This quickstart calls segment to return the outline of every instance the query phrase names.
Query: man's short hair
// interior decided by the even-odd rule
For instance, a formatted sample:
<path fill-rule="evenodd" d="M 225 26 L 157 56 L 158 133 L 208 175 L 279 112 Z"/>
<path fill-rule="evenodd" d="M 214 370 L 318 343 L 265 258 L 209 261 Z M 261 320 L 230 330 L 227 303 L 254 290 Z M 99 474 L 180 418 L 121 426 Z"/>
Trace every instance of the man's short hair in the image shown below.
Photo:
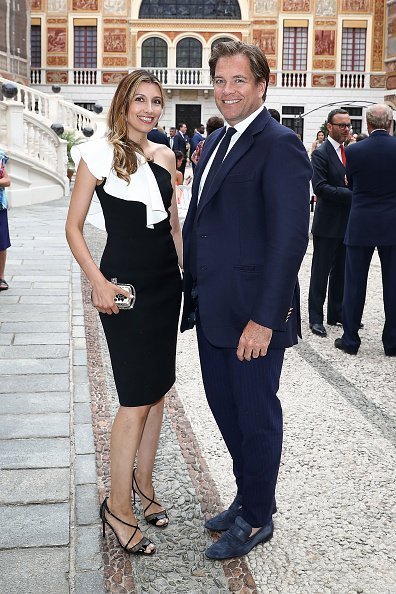
<path fill-rule="evenodd" d="M 224 126 L 224 122 L 223 118 L 216 116 L 212 116 L 207 120 L 206 127 L 207 136 L 209 136 L 215 130 Z"/>
<path fill-rule="evenodd" d="M 281 117 L 279 111 L 275 109 L 271 108 L 269 108 L 268 111 L 273 119 L 280 123 Z"/>
<path fill-rule="evenodd" d="M 188 125 L 184 122 L 181 122 L 183 123 L 179 123 L 177 126 L 177 129 L 180 130 L 181 128 L 182 127 Z"/>
<path fill-rule="evenodd" d="M 384 104 L 376 104 L 369 107 L 366 112 L 366 116 L 367 124 L 369 125 L 374 129 L 382 129 L 389 130 L 392 123 L 393 118 L 393 114 L 392 110 L 388 105 Z"/>
<path fill-rule="evenodd" d="M 337 108 L 329 112 L 327 119 L 327 123 L 332 124 L 334 116 L 338 114 L 343 115 L 349 115 L 349 112 L 346 110 L 341 108 Z"/>
<path fill-rule="evenodd" d="M 212 80 L 214 80 L 216 67 L 218 60 L 223 57 L 232 57 L 238 55 L 244 55 L 249 59 L 250 67 L 256 83 L 265 82 L 266 86 L 263 98 L 263 102 L 265 101 L 269 80 L 270 70 L 266 56 L 258 46 L 246 44 L 239 41 L 228 41 L 226 42 L 219 42 L 213 47 L 209 61 L 210 75 Z"/>

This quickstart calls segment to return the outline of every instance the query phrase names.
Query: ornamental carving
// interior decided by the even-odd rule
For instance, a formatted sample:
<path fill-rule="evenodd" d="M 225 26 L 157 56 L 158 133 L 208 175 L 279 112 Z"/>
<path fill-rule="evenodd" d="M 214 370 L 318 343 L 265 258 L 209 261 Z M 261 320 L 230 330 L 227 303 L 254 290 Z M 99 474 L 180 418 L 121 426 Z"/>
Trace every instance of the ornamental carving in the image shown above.
<path fill-rule="evenodd" d="M 125 67 L 128 65 L 128 61 L 127 57 L 114 56 L 108 57 L 110 56 L 104 56 L 103 59 L 103 66 L 106 67 Z"/>
<path fill-rule="evenodd" d="M 314 59 L 313 62 L 313 67 L 314 69 L 323 70 L 330 69 L 334 70 L 335 68 L 335 60 L 318 59 Z"/>
<path fill-rule="evenodd" d="M 127 71 L 121 72 L 114 72 L 109 71 L 111 72 L 106 72 L 102 73 L 102 84 L 104 84 L 117 85 L 124 76 L 128 74 L 128 72 Z"/>
<path fill-rule="evenodd" d="M 386 84 L 386 76 L 384 75 L 370 75 L 370 87 L 373 88 L 385 88 Z"/>
<path fill-rule="evenodd" d="M 42 0 L 30 0 L 31 10 L 34 11 L 42 11 Z"/>
<path fill-rule="evenodd" d="M 126 12 L 126 0 L 103 0 L 103 9 L 105 14 L 125 14 Z"/>
<path fill-rule="evenodd" d="M 47 66 L 67 66 L 68 64 L 68 60 L 67 55 L 63 55 L 65 56 L 47 56 Z"/>
<path fill-rule="evenodd" d="M 47 11 L 49 12 L 53 12 L 57 13 L 62 12 L 66 12 L 67 10 L 67 0 L 47 0 L 48 4 L 46 5 L 48 6 Z"/>
<path fill-rule="evenodd" d="M 372 58 L 372 71 L 383 71 L 384 51 L 384 40 L 385 18 L 385 4 L 384 0 L 375 0 L 374 5 L 373 28 Z"/>
<path fill-rule="evenodd" d="M 67 71 L 47 71 L 46 76 L 46 80 L 47 84 L 59 83 L 63 84 L 67 84 L 68 82 L 68 75 Z"/>
<path fill-rule="evenodd" d="M 312 77 L 312 86 L 315 87 L 335 87 L 336 81 L 336 75 L 334 74 L 329 74 L 325 73 L 327 74 L 313 74 Z"/>

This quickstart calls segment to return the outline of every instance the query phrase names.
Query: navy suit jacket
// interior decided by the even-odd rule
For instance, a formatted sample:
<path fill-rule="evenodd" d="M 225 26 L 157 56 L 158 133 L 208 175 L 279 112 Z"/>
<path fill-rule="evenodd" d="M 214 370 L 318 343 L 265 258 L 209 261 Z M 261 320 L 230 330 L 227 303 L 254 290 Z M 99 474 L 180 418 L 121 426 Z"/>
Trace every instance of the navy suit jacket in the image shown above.
<path fill-rule="evenodd" d="M 236 348 L 245 325 L 251 320 L 274 330 L 270 348 L 283 348 L 296 343 L 300 332 L 299 292 L 297 276 L 308 242 L 309 206 L 309 182 L 312 170 L 304 146 L 294 132 L 276 122 L 264 108 L 232 147 L 219 169 L 210 189 L 196 206 L 200 179 L 211 154 L 225 132 L 225 128 L 218 129 L 208 137 L 195 172 L 190 207 L 183 227 L 184 249 L 184 306 L 181 331 L 188 329 L 187 319 L 194 307 L 191 292 L 194 281 L 197 281 L 200 319 L 206 338 L 215 346 Z M 196 280 L 190 267 L 191 239 L 196 241 Z"/>
<path fill-rule="evenodd" d="M 187 145 L 186 147 L 188 140 L 189 140 L 187 136 L 183 137 L 179 130 L 175 135 L 174 138 L 172 150 L 175 152 L 177 150 L 182 152 L 183 153 L 183 157 L 186 158 L 187 152 Z"/>
<path fill-rule="evenodd" d="M 154 128 L 148 133 L 147 137 L 149 140 L 158 144 L 163 144 L 169 147 L 169 143 L 168 139 L 166 135 L 155 128 Z"/>
<path fill-rule="evenodd" d="M 200 141 L 204 140 L 205 138 L 203 135 L 198 132 L 195 132 L 190 141 L 190 155 L 192 155 Z"/>
<path fill-rule="evenodd" d="M 352 194 L 351 190 L 345 184 L 345 175 L 346 171 L 334 148 L 328 139 L 313 152 L 311 158 L 313 170 L 312 186 L 317 199 L 312 227 L 312 233 L 318 236 L 330 238 L 339 238 L 344 239 L 351 204 Z"/>
<path fill-rule="evenodd" d="M 370 134 L 369 138 L 352 145 L 346 150 L 347 162 L 346 170 L 349 186 L 352 190 L 352 205 L 345 238 L 346 245 L 378 246 L 391 245 L 396 245 L 396 137 L 390 136 L 386 131 L 378 130 Z"/>

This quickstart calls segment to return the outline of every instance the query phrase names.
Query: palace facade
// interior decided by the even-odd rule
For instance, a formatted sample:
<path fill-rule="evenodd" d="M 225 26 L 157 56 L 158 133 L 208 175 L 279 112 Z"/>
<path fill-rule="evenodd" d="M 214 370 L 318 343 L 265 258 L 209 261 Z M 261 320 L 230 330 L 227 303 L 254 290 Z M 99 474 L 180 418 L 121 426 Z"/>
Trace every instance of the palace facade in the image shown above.
<path fill-rule="evenodd" d="M 355 132 L 364 129 L 364 108 L 372 102 L 382 102 L 386 93 L 385 49 L 387 0 L 31 0 L 31 84 L 50 93 L 52 85 L 60 85 L 65 98 L 89 109 L 97 102 L 107 109 L 119 79 L 132 68 L 143 67 L 155 72 L 164 86 L 168 100 L 162 122 L 166 128 L 180 121 L 187 121 L 190 130 L 217 113 L 207 64 L 211 49 L 219 40 L 235 39 L 258 44 L 266 54 L 271 68 L 270 84 L 266 104 L 281 111 L 282 122 L 300 134 L 308 147 L 332 106 L 349 107 Z"/>

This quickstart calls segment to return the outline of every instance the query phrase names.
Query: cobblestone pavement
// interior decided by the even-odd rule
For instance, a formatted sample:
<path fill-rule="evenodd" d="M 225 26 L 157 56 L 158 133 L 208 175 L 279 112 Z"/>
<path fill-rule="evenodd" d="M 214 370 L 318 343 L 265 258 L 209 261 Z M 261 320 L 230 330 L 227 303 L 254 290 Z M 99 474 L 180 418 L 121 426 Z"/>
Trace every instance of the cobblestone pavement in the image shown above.
<path fill-rule="evenodd" d="M 322 339 L 311 334 L 305 316 L 311 254 L 311 243 L 301 271 L 304 341 L 287 352 L 280 392 L 285 419 L 285 442 L 277 493 L 278 510 L 273 541 L 254 549 L 248 557 L 224 563 L 206 561 L 203 552 L 212 537 L 203 529 L 204 518 L 228 505 L 234 495 L 231 462 L 204 398 L 194 331 L 179 336 L 177 383 L 168 395 L 164 425 L 155 472 L 156 492 L 168 509 L 172 523 L 163 532 L 145 524 L 138 506 L 142 527 L 155 542 L 159 552 L 151 559 L 130 557 L 121 550 L 109 532 L 102 541 L 98 519 L 98 503 L 109 488 L 109 431 L 117 402 L 106 345 L 97 316 L 89 302 L 89 287 L 70 257 L 63 232 L 66 204 L 65 200 L 10 211 L 12 241 L 6 275 L 11 289 L 0 294 L 0 452 L 2 532 L 0 538 L 0 594 L 128 593 L 221 594 L 228 592 L 271 594 L 396 594 L 396 542 L 395 529 L 396 361 L 383 355 L 381 340 L 383 318 L 379 262 L 375 258 L 370 274 L 361 350 L 355 358 L 338 351 L 332 346 L 342 329 L 329 327 L 329 338 Z M 100 256 L 106 234 L 86 224 L 86 235 L 94 257 Z"/>

